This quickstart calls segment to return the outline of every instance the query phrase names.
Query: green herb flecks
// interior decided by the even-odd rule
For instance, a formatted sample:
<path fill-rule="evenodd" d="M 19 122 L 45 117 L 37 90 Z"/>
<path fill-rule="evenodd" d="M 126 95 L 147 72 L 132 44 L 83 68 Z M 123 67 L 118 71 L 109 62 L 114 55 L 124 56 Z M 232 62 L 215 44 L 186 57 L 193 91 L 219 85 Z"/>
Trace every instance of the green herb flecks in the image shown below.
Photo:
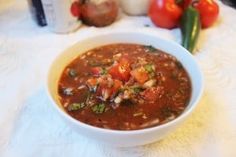
<path fill-rule="evenodd" d="M 155 66 L 152 64 L 146 64 L 144 67 L 144 68 L 148 73 L 150 78 L 153 78 L 155 75 Z"/>
<path fill-rule="evenodd" d="M 103 67 L 101 73 L 101 75 L 106 75 L 108 73 L 107 69 Z"/>
<path fill-rule="evenodd" d="M 130 87 L 132 91 L 132 92 L 136 94 L 141 92 L 143 90 L 142 87 L 138 86 L 133 86 L 131 87 Z"/>
<path fill-rule="evenodd" d="M 68 111 L 76 111 L 81 109 L 85 107 L 86 106 L 85 103 L 73 103 L 68 106 Z"/>
<path fill-rule="evenodd" d="M 154 65 L 152 64 L 147 64 L 145 65 L 144 66 L 145 70 L 149 73 L 154 72 Z"/>
<path fill-rule="evenodd" d="M 105 104 L 101 103 L 99 104 L 98 104 L 92 107 L 92 111 L 97 114 L 101 114 L 105 112 Z"/>
<path fill-rule="evenodd" d="M 70 77 L 76 77 L 78 74 L 78 72 L 74 69 L 69 69 L 68 73 Z"/>
<path fill-rule="evenodd" d="M 157 49 L 151 45 L 146 45 L 143 47 L 149 51 L 147 52 L 155 52 Z"/>
<path fill-rule="evenodd" d="M 119 93 L 123 93 L 127 88 L 125 87 L 123 87 L 119 89 L 117 93 L 118 93 L 117 96 Z"/>

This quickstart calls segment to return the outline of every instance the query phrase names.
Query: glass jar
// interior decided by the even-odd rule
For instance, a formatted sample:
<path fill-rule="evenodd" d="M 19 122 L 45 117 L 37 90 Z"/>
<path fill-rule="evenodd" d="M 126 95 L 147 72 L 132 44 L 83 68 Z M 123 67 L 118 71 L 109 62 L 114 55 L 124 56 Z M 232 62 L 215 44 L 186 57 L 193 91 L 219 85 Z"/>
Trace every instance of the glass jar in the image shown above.
<path fill-rule="evenodd" d="M 69 33 L 74 31 L 78 29 L 81 24 L 80 17 L 79 19 L 80 14 L 79 9 L 80 11 L 80 1 L 78 0 L 69 0 L 71 1 L 65 0 L 42 0 L 42 2 L 45 14 L 49 29 L 54 32 L 57 33 Z"/>

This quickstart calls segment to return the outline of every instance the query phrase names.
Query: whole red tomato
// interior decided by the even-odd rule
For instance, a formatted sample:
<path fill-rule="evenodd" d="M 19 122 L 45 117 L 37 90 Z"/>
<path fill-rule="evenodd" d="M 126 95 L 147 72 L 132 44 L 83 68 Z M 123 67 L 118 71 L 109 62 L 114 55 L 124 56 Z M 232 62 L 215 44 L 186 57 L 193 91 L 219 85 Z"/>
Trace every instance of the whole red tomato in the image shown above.
<path fill-rule="evenodd" d="M 182 10 L 175 2 L 175 0 L 151 0 L 150 6 L 148 14 L 152 21 L 155 25 L 160 27 L 165 28 L 171 29 L 177 27 L 179 23 L 180 18 L 182 14 Z"/>
<path fill-rule="evenodd" d="M 71 13 L 74 17 L 80 17 L 80 7 L 79 9 L 80 6 L 78 1 L 74 1 L 76 2 L 73 2 L 70 9 Z"/>
<path fill-rule="evenodd" d="M 194 7 L 199 11 L 200 15 L 201 24 L 203 28 L 206 28 L 211 26 L 216 20 L 219 14 L 219 7 L 217 3 L 212 0 L 199 0 L 197 1 L 193 1 L 193 7 Z"/>

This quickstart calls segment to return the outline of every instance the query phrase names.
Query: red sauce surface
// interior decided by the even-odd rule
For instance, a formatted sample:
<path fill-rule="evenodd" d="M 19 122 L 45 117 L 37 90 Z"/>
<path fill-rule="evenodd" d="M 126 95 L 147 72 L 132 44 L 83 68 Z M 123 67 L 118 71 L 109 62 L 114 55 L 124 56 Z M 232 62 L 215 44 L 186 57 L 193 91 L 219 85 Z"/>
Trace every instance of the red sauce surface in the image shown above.
<path fill-rule="evenodd" d="M 64 70 L 59 81 L 58 90 L 60 102 L 64 107 L 68 114 L 78 120 L 87 124 L 103 128 L 118 130 L 134 130 L 151 127 L 162 124 L 174 119 L 182 113 L 186 107 L 190 99 L 191 93 L 191 83 L 187 73 L 179 61 L 174 57 L 166 53 L 149 46 L 132 44 L 113 44 L 100 47 L 90 50 L 79 56 L 68 65 Z"/>

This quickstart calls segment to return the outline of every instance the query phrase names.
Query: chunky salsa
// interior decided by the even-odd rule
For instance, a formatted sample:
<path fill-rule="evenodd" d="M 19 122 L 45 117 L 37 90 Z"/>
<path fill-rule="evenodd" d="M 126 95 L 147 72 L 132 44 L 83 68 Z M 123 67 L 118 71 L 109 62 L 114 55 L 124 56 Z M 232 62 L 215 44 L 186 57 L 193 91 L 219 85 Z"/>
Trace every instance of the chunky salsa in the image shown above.
<path fill-rule="evenodd" d="M 134 44 L 112 44 L 95 48 L 84 53 L 72 61 L 64 70 L 59 81 L 58 90 L 60 101 L 68 114 L 80 121 L 90 125 L 102 128 L 117 130 L 134 130 L 151 127 L 165 123 L 174 119 L 182 113 L 186 107 L 190 99 L 191 93 L 191 83 L 188 75 L 180 62 L 173 56 L 159 50 L 151 46 Z"/>

